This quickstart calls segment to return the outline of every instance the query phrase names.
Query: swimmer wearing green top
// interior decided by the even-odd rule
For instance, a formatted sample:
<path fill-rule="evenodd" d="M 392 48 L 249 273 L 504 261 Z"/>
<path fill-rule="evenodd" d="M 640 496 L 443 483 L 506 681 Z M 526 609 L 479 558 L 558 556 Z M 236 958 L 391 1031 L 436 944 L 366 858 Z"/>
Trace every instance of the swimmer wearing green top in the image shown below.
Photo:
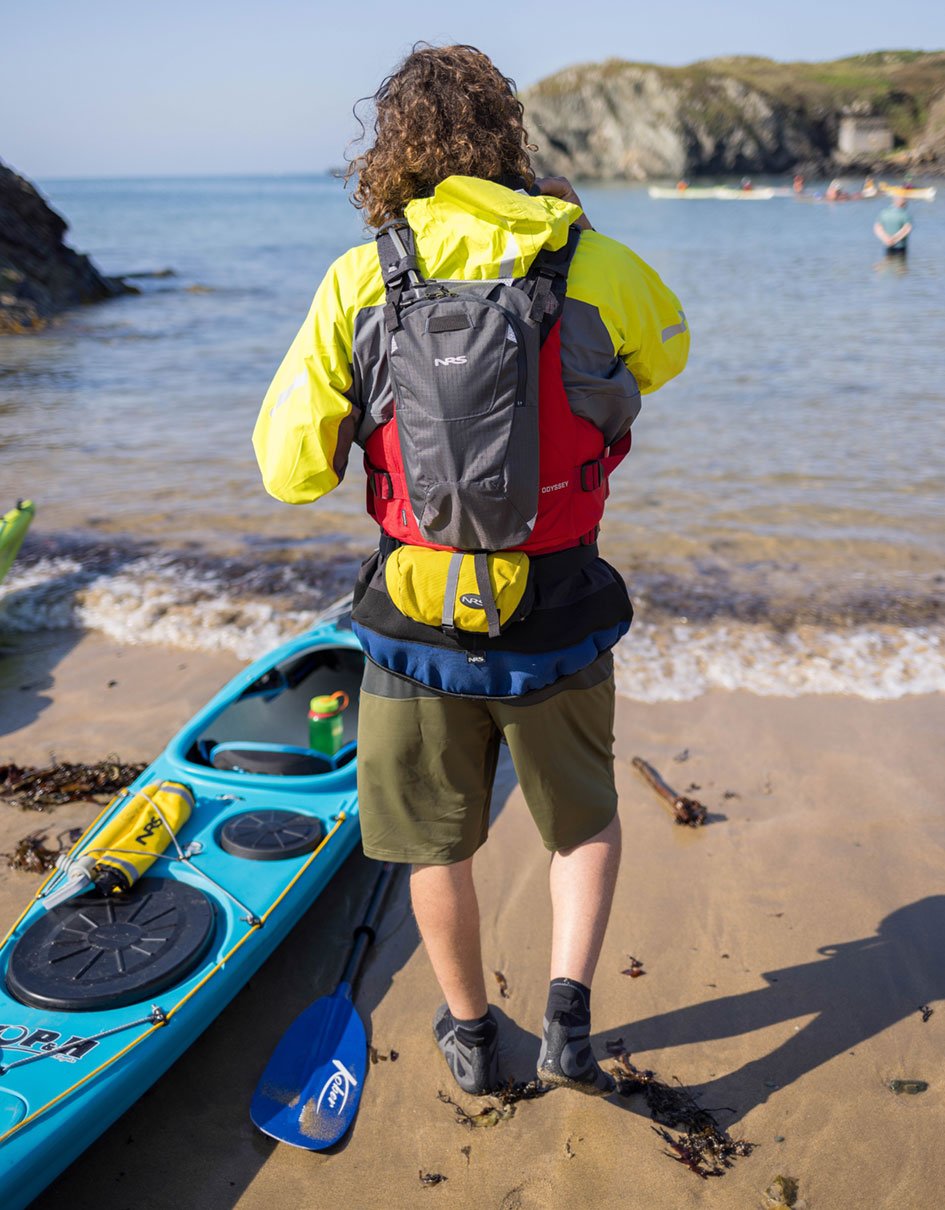
<path fill-rule="evenodd" d="M 894 196 L 892 202 L 879 215 L 873 229 L 874 234 L 886 247 L 887 255 L 905 255 L 907 251 L 907 240 L 913 229 L 912 219 L 907 209 L 906 197 Z"/>

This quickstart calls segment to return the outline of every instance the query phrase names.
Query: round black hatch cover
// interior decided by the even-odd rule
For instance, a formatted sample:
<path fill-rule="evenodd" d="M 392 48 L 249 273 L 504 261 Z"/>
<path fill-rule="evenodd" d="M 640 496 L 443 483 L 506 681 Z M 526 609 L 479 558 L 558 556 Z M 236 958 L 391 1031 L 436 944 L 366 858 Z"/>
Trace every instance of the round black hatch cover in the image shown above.
<path fill-rule="evenodd" d="M 213 935 L 214 911 L 211 899 L 195 887 L 171 879 L 147 878 L 137 883 L 127 895 L 100 897 L 90 893 L 62 904 L 41 916 L 13 946 L 6 977 L 7 989 L 21 1002 L 38 1007 L 76 1011 L 118 1007 L 149 999 L 187 976 L 206 953 Z"/>
<path fill-rule="evenodd" d="M 278 809 L 266 809 L 245 812 L 230 818 L 222 827 L 218 841 L 226 853 L 251 860 L 264 861 L 294 857 L 313 851 L 322 839 L 324 831 L 321 821 L 315 816 Z"/>

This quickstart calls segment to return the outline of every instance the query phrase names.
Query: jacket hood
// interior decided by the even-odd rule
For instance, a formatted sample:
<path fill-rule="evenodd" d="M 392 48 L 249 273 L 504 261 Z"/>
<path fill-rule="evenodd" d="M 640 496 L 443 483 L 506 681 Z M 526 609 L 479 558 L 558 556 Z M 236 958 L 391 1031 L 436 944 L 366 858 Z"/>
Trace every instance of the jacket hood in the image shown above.
<path fill-rule="evenodd" d="M 557 250 L 566 242 L 569 227 L 582 213 L 579 206 L 551 196 L 532 196 L 488 180 L 463 176 L 451 176 L 437 186 L 432 197 L 415 199 L 406 206 L 405 215 L 414 233 L 420 266 L 425 275 L 443 278 L 480 279 L 524 275 L 539 249 Z"/>

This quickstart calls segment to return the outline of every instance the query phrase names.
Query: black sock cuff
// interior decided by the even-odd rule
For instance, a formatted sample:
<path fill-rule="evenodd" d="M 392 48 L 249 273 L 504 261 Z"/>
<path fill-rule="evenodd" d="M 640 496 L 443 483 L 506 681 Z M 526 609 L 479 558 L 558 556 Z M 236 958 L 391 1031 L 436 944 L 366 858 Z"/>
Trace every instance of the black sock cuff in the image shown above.
<path fill-rule="evenodd" d="M 563 1011 L 579 1017 L 589 1019 L 591 989 L 579 982 L 565 977 L 552 979 L 549 986 L 548 1003 L 548 1016 L 557 1011 Z"/>
<path fill-rule="evenodd" d="M 468 1046 L 489 1045 L 497 1034 L 497 1022 L 488 1010 L 483 1016 L 475 1019 L 461 1019 L 453 1017 L 453 1023 L 456 1030 L 456 1035 L 463 1044 Z"/>

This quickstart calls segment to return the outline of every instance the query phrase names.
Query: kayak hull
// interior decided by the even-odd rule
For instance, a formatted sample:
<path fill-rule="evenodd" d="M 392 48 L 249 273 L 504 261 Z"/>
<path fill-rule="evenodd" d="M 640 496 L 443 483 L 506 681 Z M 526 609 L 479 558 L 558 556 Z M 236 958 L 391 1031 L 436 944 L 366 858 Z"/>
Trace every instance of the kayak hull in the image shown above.
<path fill-rule="evenodd" d="M 33 517 L 35 509 L 31 501 L 25 500 L 19 502 L 16 507 L 8 511 L 0 520 L 0 581 L 2 581 L 16 557 Z"/>
<path fill-rule="evenodd" d="M 242 672 L 189 723 L 131 789 L 165 778 L 190 786 L 197 805 L 178 838 L 190 861 L 159 860 L 161 878 L 183 881 L 203 892 L 213 903 L 214 924 L 209 949 L 185 978 L 167 990 L 121 1006 L 86 1011 L 40 1008 L 17 999 L 8 989 L 6 974 L 12 950 L 45 908 L 34 901 L 0 948 L 0 1202 L 7 1210 L 25 1207 L 188 1048 L 276 948 L 330 880 L 359 839 L 355 761 L 316 775 L 282 776 L 215 769 L 199 760 L 203 734 L 233 721 L 265 718 L 265 709 L 279 698 L 278 680 L 272 689 L 272 670 L 318 664 L 293 690 L 297 698 L 341 675 L 351 680 L 353 661 L 363 660 L 354 635 L 332 627 L 323 627 L 290 642 Z M 321 822 L 321 840 L 311 851 L 281 860 L 252 860 L 223 850 L 218 841 L 223 825 L 241 814 L 276 808 L 316 817 Z M 74 853 L 94 843 L 94 834 L 111 816 L 107 810 L 75 846 Z"/>
<path fill-rule="evenodd" d="M 927 187 L 920 187 L 892 186 L 881 182 L 880 189 L 886 195 L 914 200 L 934 201 L 936 194 L 936 188 L 931 186 Z"/>
<path fill-rule="evenodd" d="M 656 200 L 704 200 L 727 201 L 769 201 L 779 195 L 774 188 L 765 187 L 748 190 L 722 186 L 689 186 L 684 189 L 652 186 L 648 190 L 649 196 Z"/>

